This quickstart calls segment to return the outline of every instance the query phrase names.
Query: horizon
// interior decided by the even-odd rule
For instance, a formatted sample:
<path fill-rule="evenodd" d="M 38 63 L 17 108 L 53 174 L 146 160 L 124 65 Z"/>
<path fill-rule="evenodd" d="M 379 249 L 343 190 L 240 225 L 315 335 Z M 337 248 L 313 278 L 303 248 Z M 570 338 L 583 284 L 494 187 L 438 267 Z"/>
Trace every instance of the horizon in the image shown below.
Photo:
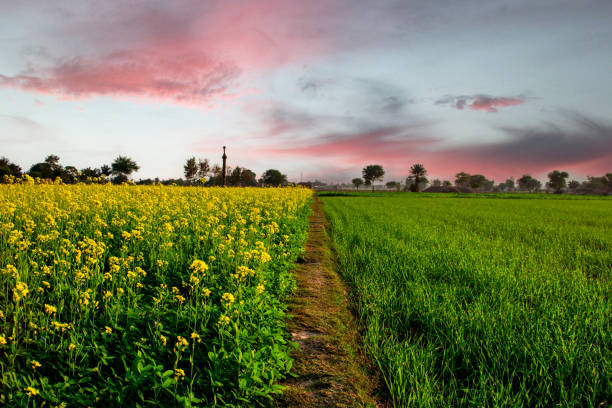
<path fill-rule="evenodd" d="M 0 0 L 0 138 L 2 154 L 26 170 L 50 154 L 58 154 L 62 164 L 83 168 L 110 164 L 117 155 L 131 156 L 142 168 L 132 178 L 180 178 L 187 157 L 208 158 L 212 164 L 221 162 L 221 146 L 228 146 L 228 166 L 251 168 L 259 177 L 266 169 L 280 169 L 289 179 L 349 183 L 367 164 L 381 164 L 386 170 L 385 181 L 404 181 L 412 164 L 423 163 L 430 178 L 453 181 L 457 172 L 481 174 L 498 182 L 528 174 L 542 181 L 551 170 L 567 171 L 574 180 L 610 173 L 612 160 L 612 76 L 612 28 L 607 20 L 612 13 L 612 3 L 605 1 L 520 1 L 462 2 L 459 7 L 440 1 L 341 2 L 322 0 L 306 3 L 272 0 L 248 2 L 140 1 L 129 5 L 116 1 L 93 5 L 73 1 L 12 3 Z"/>

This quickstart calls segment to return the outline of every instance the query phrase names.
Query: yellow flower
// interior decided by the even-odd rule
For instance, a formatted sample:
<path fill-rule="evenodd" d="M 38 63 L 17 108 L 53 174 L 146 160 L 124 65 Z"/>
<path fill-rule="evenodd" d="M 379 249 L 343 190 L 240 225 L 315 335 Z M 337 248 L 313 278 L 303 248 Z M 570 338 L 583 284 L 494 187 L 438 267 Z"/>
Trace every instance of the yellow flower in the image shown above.
<path fill-rule="evenodd" d="M 177 346 L 184 347 L 188 347 L 189 343 L 188 342 L 185 338 L 181 336 L 177 336 Z"/>
<path fill-rule="evenodd" d="M 70 343 L 68 347 L 69 352 L 70 351 L 74 349 L 75 348 L 77 347 L 72 343 Z"/>
<path fill-rule="evenodd" d="M 209 297 L 211 293 L 211 292 L 208 288 L 204 288 L 202 289 L 202 293 L 205 297 Z"/>
<path fill-rule="evenodd" d="M 6 339 L 4 334 L 3 334 L 1 335 L 0 336 L 0 345 L 6 345 L 7 343 Z"/>
<path fill-rule="evenodd" d="M 183 369 L 176 369 L 176 368 L 174 369 L 175 375 L 175 380 L 179 381 L 178 380 L 179 378 L 184 381 L 185 373 Z"/>
<path fill-rule="evenodd" d="M 219 325 L 223 326 L 230 323 L 230 319 L 229 317 L 225 315 L 221 315 L 218 322 Z"/>
<path fill-rule="evenodd" d="M 199 260 L 194 260 L 189 268 L 192 269 L 194 273 L 202 272 L 206 272 L 209 269 L 207 264 L 203 261 Z"/>
<path fill-rule="evenodd" d="M 34 369 L 38 368 L 42 366 L 38 361 L 34 360 L 33 359 L 30 363 L 33 369 Z"/>
<path fill-rule="evenodd" d="M 43 286 L 45 286 L 48 290 L 51 286 L 50 283 L 46 281 L 42 281 Z"/>
<path fill-rule="evenodd" d="M 29 386 L 24 389 L 29 397 L 38 395 L 39 393 L 40 392 L 36 389 L 30 386 Z"/>
<path fill-rule="evenodd" d="M 263 285 L 259 284 L 256 288 L 256 294 L 258 295 L 262 293 L 265 289 L 265 287 Z"/>
<path fill-rule="evenodd" d="M 192 332 L 190 337 L 198 343 L 202 342 L 201 341 L 200 335 L 196 334 L 198 333 Z"/>
<path fill-rule="evenodd" d="M 51 314 L 55 314 L 57 311 L 56 307 L 55 307 L 51 305 L 45 304 L 44 307 L 46 313 Z"/>
<path fill-rule="evenodd" d="M 112 333 L 112 329 L 108 326 L 105 326 L 105 330 L 104 330 L 103 334 L 110 334 Z"/>
<path fill-rule="evenodd" d="M 3 319 L 4 318 L 4 314 L 2 310 L 0 310 L 0 319 Z"/>
<path fill-rule="evenodd" d="M 262 263 L 266 263 L 270 261 L 272 259 L 268 253 L 266 252 L 261 252 L 260 258 L 260 262 Z"/>
<path fill-rule="evenodd" d="M 164 346 L 166 346 L 167 342 L 167 338 L 165 336 L 161 335 L 160 338 L 163 345 Z"/>
<path fill-rule="evenodd" d="M 18 301 L 26 296 L 29 292 L 28 288 L 26 283 L 18 281 L 16 284 L 15 289 L 14 287 L 13 291 L 14 301 Z"/>
<path fill-rule="evenodd" d="M 235 299 L 233 295 L 229 293 L 224 293 L 222 297 L 222 301 L 226 307 L 227 307 L 233 303 L 234 303 Z"/>

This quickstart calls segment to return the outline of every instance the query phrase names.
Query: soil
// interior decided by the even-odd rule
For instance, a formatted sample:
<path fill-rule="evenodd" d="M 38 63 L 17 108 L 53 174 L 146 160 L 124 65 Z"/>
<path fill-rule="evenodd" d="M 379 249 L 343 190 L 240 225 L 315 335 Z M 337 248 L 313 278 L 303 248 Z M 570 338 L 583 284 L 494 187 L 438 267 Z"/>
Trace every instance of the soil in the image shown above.
<path fill-rule="evenodd" d="M 277 407 L 382 407 L 386 405 L 376 396 L 379 389 L 379 379 L 372 365 L 365 356 L 358 333 L 356 320 L 351 312 L 347 288 L 335 269 L 332 250 L 327 230 L 327 220 L 323 211 L 322 203 L 315 195 L 310 220 L 309 238 L 305 246 L 305 252 L 294 271 L 297 282 L 297 290 L 289 304 L 289 313 L 288 328 L 294 341 L 299 345 L 299 350 L 294 351 L 293 356 L 295 360 L 293 371 L 295 377 L 290 377 L 282 384 L 287 388 L 275 403 Z"/>

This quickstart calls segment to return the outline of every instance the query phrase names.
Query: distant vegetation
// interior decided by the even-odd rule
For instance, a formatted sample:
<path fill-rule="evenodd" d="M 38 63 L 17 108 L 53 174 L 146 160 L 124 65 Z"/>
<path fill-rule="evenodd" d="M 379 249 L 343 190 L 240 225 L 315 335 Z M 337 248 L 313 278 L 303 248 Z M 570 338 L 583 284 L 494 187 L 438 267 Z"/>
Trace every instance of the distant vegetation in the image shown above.
<path fill-rule="evenodd" d="M 526 173 L 515 182 L 514 178 L 510 178 L 498 184 L 481 174 L 471 174 L 464 172 L 456 173 L 454 184 L 447 180 L 434 179 L 431 183 L 431 192 L 529 192 L 533 193 L 543 191 L 555 193 L 592 194 L 612 194 L 612 172 L 600 177 L 589 176 L 583 183 L 574 180 L 567 183 L 569 175 L 566 171 L 555 170 L 548 173 L 548 181 L 545 185 L 545 190 L 542 189 L 542 183 Z M 426 176 L 428 172 L 422 164 L 418 163 L 412 166 L 403 186 L 394 180 L 386 183 L 387 189 L 417 192 L 424 191 L 430 183 Z M 365 182 L 365 186 L 372 186 L 374 181 L 383 181 L 385 170 L 380 164 L 372 164 L 363 168 L 362 173 L 363 178 L 354 178 L 351 183 L 357 190 Z"/>
<path fill-rule="evenodd" d="M 192 185 L 209 186 L 221 186 L 223 182 L 222 168 L 217 163 L 211 166 L 208 159 L 197 159 L 193 157 L 187 159 L 183 168 L 184 178 L 174 179 L 140 179 L 136 181 L 131 181 L 130 176 L 139 170 L 140 166 L 132 159 L 126 156 L 119 156 L 109 165 L 104 164 L 97 168 L 90 167 L 79 170 L 73 166 L 64 166 L 60 164 L 60 158 L 53 154 L 46 157 L 44 161 L 31 166 L 29 171 L 23 172 L 21 167 L 5 157 L 0 158 L 0 183 L 11 183 L 25 176 L 30 177 L 35 180 L 66 184 L 83 183 L 104 183 L 111 182 L 115 184 L 130 182 L 139 185 L 147 185 L 158 184 L 188 186 Z M 282 186 L 290 184 L 286 175 L 275 169 L 268 169 L 259 180 L 253 171 L 244 167 L 237 166 L 233 167 L 229 166 L 226 170 L 226 185 L 239 187 L 264 186 Z"/>
<path fill-rule="evenodd" d="M 46 180 L 68 184 L 80 182 L 112 182 L 116 184 L 127 182 L 145 185 L 162 184 L 218 186 L 223 185 L 222 168 L 218 163 L 211 166 L 209 159 L 188 158 L 183 167 L 184 178 L 172 179 L 142 179 L 131 181 L 130 176 L 139 170 L 140 166 L 131 158 L 119 155 L 111 165 L 102 165 L 97 168 L 88 167 L 80 170 L 73 166 L 62 166 L 58 156 L 51 154 L 44 161 L 32 165 L 29 171 L 23 172 L 21 167 L 5 157 L 0 158 L 0 183 L 6 183 L 26 175 L 35 179 Z M 541 182 L 526 173 L 516 180 L 512 177 L 498 184 L 481 174 L 457 173 L 454 181 L 434 179 L 430 183 L 424 165 L 418 163 L 411 166 L 410 171 L 403 184 L 397 181 L 389 181 L 385 183 L 386 189 L 418 192 L 427 190 L 428 186 L 434 187 L 433 192 L 542 192 L 581 194 L 612 194 L 612 173 L 597 177 L 589 175 L 584 182 L 573 180 L 568 182 L 569 174 L 564 171 L 555 170 L 548 173 L 548 182 L 543 186 Z M 226 186 L 275 186 L 292 184 L 288 180 L 286 175 L 275 169 L 267 169 L 258 180 L 254 171 L 245 167 L 237 166 L 233 167 L 229 166 L 226 170 Z M 362 168 L 362 177 L 353 178 L 350 185 L 358 189 L 363 185 L 373 188 L 375 182 L 384 180 L 385 170 L 381 164 L 372 164 Z M 313 181 L 297 183 L 310 188 L 324 187 L 335 188 L 318 180 Z"/>
<path fill-rule="evenodd" d="M 331 223 L 331 236 L 337 253 L 340 272 L 349 283 L 363 330 L 366 349 L 381 371 L 392 403 L 398 407 L 599 407 L 609 405 L 612 394 L 612 343 L 610 328 L 612 281 L 612 202 L 609 197 L 531 194 L 497 194 L 451 195 L 329 191 L 320 195 Z M 353 197 L 332 197 L 348 193 Z"/>

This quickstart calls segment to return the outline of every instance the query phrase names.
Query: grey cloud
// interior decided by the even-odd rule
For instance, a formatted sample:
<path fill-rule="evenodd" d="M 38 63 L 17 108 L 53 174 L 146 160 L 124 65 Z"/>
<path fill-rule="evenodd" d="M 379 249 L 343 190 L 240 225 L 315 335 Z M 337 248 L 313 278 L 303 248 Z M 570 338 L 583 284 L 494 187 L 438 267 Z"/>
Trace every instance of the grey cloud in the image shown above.
<path fill-rule="evenodd" d="M 492 96 L 484 94 L 475 94 L 473 95 L 463 95 L 457 96 L 447 95 L 435 101 L 433 105 L 445 105 L 452 106 L 458 110 L 462 110 L 467 106 L 474 110 L 483 110 L 492 113 L 498 112 L 498 108 L 519 105 L 527 101 L 529 99 L 522 95 L 514 96 Z"/>
<path fill-rule="evenodd" d="M 444 151 L 448 156 L 461 157 L 474 161 L 480 161 L 485 160 L 502 165 L 521 167 L 535 167 L 547 169 L 557 166 L 576 164 L 609 157 L 612 164 L 612 125 L 599 120 L 587 117 L 574 111 L 561 111 L 561 116 L 567 123 L 563 125 L 551 124 L 539 127 L 503 127 L 499 129 L 510 138 L 505 141 L 487 145 L 473 145 Z"/>

